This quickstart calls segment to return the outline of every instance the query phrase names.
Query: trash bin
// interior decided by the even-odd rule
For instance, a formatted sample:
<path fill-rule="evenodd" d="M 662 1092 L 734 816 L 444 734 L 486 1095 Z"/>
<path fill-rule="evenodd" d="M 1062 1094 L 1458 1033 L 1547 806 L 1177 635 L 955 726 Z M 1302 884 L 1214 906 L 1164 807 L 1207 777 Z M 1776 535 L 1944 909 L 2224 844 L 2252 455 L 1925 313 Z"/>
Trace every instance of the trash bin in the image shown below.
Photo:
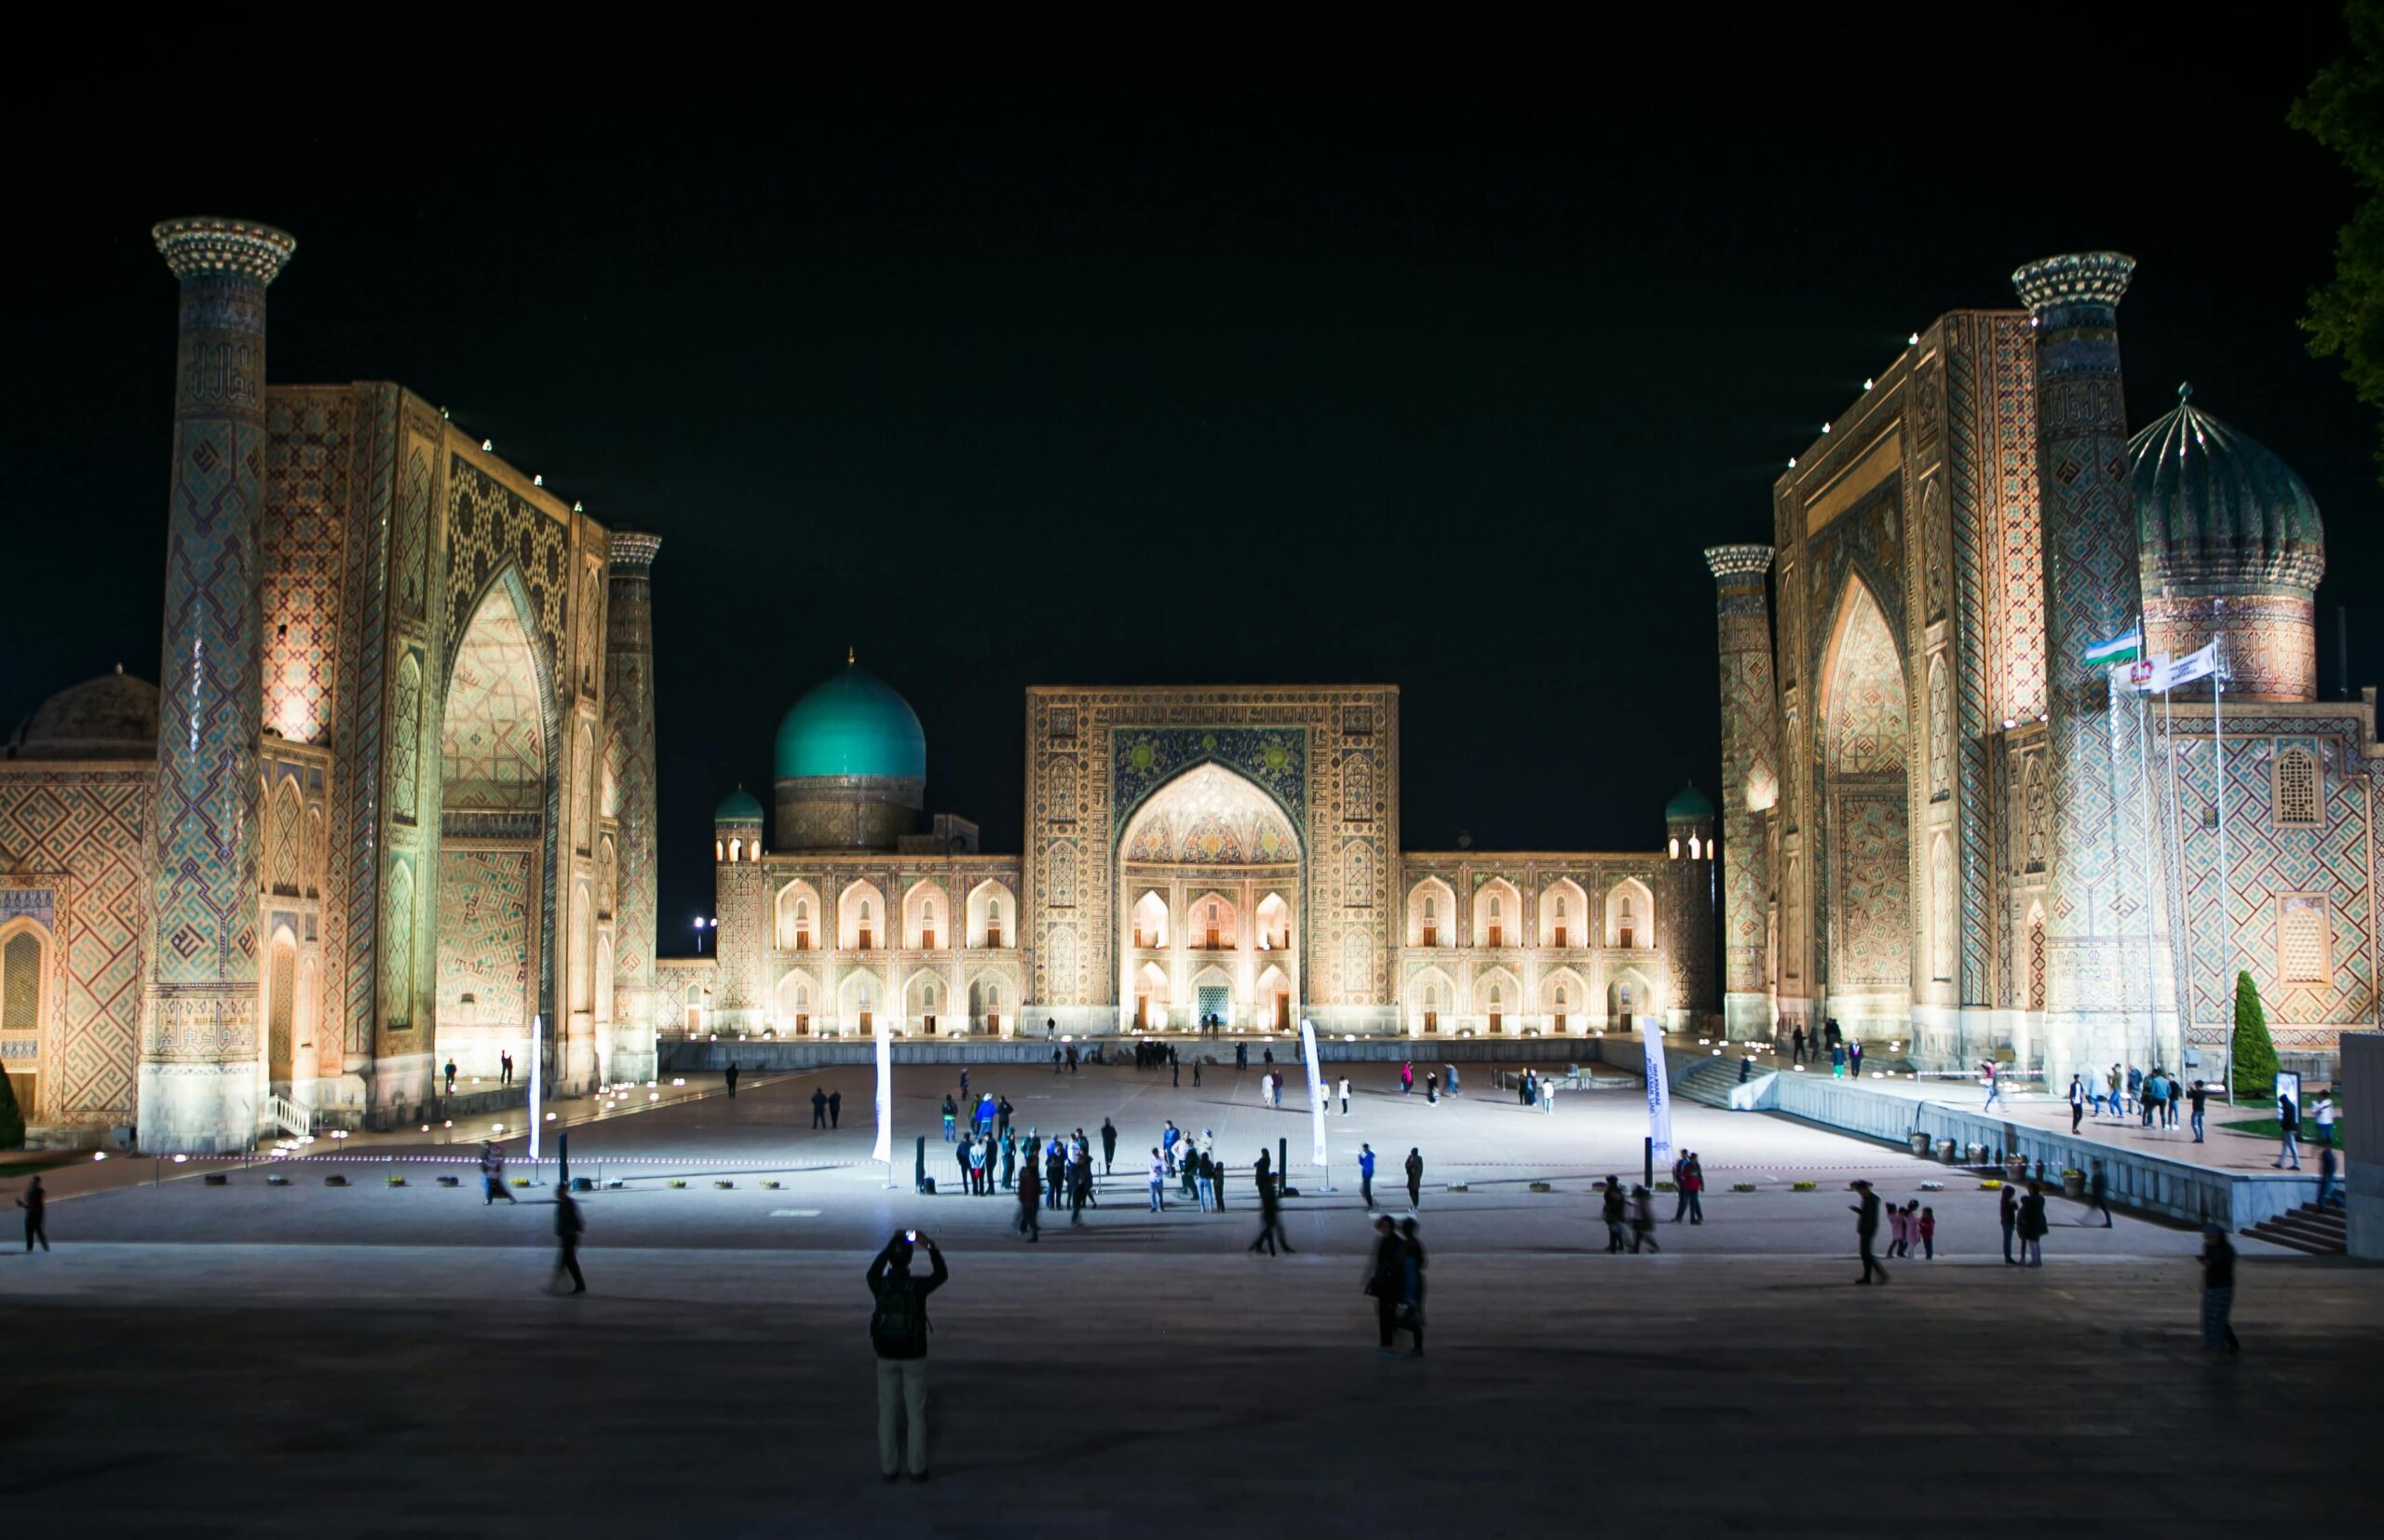
<path fill-rule="evenodd" d="M 1924 1132 L 1916 1131 L 1908 1137 L 1913 1155 L 1925 1156 L 1929 1152 L 1930 1144 L 1930 1136 Z"/>
<path fill-rule="evenodd" d="M 2062 1184 L 2065 1197 L 2074 1200 L 2083 1198 L 2085 1192 L 2086 1177 L 2084 1172 L 2074 1169 L 2063 1170 Z"/>
<path fill-rule="evenodd" d="M 1948 1165 L 1957 1164 L 1958 1151 L 1957 1142 L 1948 1137 L 1937 1141 L 1937 1155 L 1941 1162 Z"/>

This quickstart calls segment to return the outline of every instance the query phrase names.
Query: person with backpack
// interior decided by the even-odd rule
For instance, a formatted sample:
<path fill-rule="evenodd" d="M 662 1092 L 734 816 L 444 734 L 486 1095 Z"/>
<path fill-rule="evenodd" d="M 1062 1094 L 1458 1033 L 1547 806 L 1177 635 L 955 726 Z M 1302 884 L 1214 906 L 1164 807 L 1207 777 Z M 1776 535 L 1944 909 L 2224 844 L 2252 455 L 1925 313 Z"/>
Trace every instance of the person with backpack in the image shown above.
<path fill-rule="evenodd" d="M 1683 1163 L 1681 1182 L 1682 1193 L 1686 1200 L 1689 1223 L 1693 1225 L 1702 1225 L 1701 1196 L 1705 1183 L 1700 1160 L 1695 1152 L 1690 1152 Z"/>
<path fill-rule="evenodd" d="M 928 1388 L 926 1356 L 929 1329 L 926 1298 L 948 1280 L 950 1271 L 935 1243 L 916 1231 L 897 1231 L 871 1263 L 865 1277 L 874 1301 L 869 1333 L 877 1359 L 878 1440 L 883 1479 L 893 1482 L 900 1473 L 901 1423 L 907 1421 L 909 1476 L 915 1482 L 928 1479 L 927 1405 Z M 933 1267 L 929 1277 L 920 1280 L 910 1273 L 914 1252 L 924 1244 Z"/>

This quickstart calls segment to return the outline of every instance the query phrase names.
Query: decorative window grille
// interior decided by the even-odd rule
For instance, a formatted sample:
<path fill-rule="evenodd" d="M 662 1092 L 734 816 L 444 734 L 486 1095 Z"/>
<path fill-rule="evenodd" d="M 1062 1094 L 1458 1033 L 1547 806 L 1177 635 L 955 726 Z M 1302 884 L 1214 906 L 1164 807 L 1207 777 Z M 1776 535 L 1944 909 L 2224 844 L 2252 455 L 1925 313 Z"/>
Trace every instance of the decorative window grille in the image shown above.
<path fill-rule="evenodd" d="M 2331 951 L 2326 900 L 2321 897 L 2287 896 L 2279 899 L 2278 941 L 2280 981 L 2288 984 L 2327 984 L 2331 974 Z"/>
<path fill-rule="evenodd" d="M 2287 750 L 2277 757 L 2273 777 L 2273 803 L 2274 823 L 2287 827 L 2319 827 L 2323 821 L 2323 806 L 2318 762 L 2308 750 L 2296 748 Z"/>

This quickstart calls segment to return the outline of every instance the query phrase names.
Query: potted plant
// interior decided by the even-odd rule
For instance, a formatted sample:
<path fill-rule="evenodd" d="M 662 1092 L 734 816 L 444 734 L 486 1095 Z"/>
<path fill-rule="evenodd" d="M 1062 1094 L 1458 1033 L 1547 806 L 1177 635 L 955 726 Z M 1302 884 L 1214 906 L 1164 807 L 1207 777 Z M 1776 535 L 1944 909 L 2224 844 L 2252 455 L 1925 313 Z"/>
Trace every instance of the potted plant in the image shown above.
<path fill-rule="evenodd" d="M 2081 1170 L 2074 1168 L 2066 1168 L 2062 1171 L 2061 1176 L 2064 1196 L 2072 1199 L 2083 1198 L 2087 1175 Z"/>

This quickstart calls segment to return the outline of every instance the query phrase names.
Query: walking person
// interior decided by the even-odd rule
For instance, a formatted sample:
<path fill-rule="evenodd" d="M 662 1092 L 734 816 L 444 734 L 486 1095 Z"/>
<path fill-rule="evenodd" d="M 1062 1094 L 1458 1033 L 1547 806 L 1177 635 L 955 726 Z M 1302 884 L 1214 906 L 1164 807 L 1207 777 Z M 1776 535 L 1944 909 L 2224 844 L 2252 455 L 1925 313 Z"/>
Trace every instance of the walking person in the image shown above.
<path fill-rule="evenodd" d="M 1424 1166 L 1419 1148 L 1411 1146 L 1411 1152 L 1403 1164 L 1410 1201 L 1411 1211 L 1420 1209 L 1420 1192 L 1423 1179 Z"/>
<path fill-rule="evenodd" d="M 2043 1191 L 2040 1183 L 2032 1181 L 2027 1183 L 2026 1194 L 2021 1200 L 2019 1209 L 2019 1231 L 2025 1265 L 2032 1267 L 2041 1266 L 2041 1242 L 2048 1226 Z"/>
<path fill-rule="evenodd" d="M 955 1141 L 956 1130 L 957 1106 L 952 1095 L 947 1093 L 942 1100 L 941 1111 L 941 1140 L 948 1143 Z"/>
<path fill-rule="evenodd" d="M 2322 1147 L 2332 1147 L 2334 1143 L 2334 1130 L 2337 1113 L 2334 1100 L 2330 1092 L 2323 1091 L 2318 1095 L 2313 1111 L 2318 1141 Z"/>
<path fill-rule="evenodd" d="M 1806 1057 L 1806 1035 L 1800 1022 L 1795 1026 L 1792 1036 L 1792 1063 L 1802 1063 Z"/>
<path fill-rule="evenodd" d="M 1118 1135 L 1112 1120 L 1105 1116 L 1100 1134 L 1104 1155 L 1104 1175 L 1114 1172 L 1114 1155 Z"/>
<path fill-rule="evenodd" d="M 1670 1223 L 1681 1223 L 1688 1209 L 1688 1196 L 1685 1180 L 1685 1174 L 1687 1162 L 1687 1152 L 1684 1151 L 1671 1165 L 1670 1175 L 1676 1197 L 1675 1211 Z"/>
<path fill-rule="evenodd" d="M 2108 1182 L 2104 1161 L 2099 1157 L 2092 1160 L 2089 1191 L 2089 1202 L 2102 1212 L 2105 1229 L 2113 1227 L 2113 1220 L 2108 1202 Z"/>
<path fill-rule="evenodd" d="M 1843 1044 L 1832 1043 L 1830 1056 L 1834 1079 L 1843 1079 L 1845 1071 L 1846 1055 Z"/>
<path fill-rule="evenodd" d="M 1293 1250 L 1282 1231 L 1280 1209 L 1280 1198 L 1275 1183 L 1261 1177 L 1259 1184 L 1262 1224 L 1258 1236 L 1247 1250 L 1254 1254 L 1263 1244 L 1270 1256 L 1277 1255 L 1280 1241 L 1280 1254 L 1291 1254 Z M 1261 1159 L 1266 1159 L 1262 1151 Z"/>
<path fill-rule="evenodd" d="M 1603 1185 L 1602 1216 L 1606 1228 L 1608 1240 L 1607 1254 L 1613 1254 L 1624 1251 L 1627 1213 L 1625 1195 L 1616 1176 L 1610 1174 Z"/>
<path fill-rule="evenodd" d="M 833 1130 L 839 1126 L 842 1097 L 840 1089 L 832 1089 L 828 1097 L 829 1127 Z"/>
<path fill-rule="evenodd" d="M 1890 1239 L 1885 1254 L 1887 1258 L 1893 1259 L 1908 1254 L 1906 1212 L 1902 1206 L 1888 1205 L 1886 1210 Z"/>
<path fill-rule="evenodd" d="M 46 1194 L 40 1176 L 32 1177 L 24 1194 L 16 1200 L 16 1206 L 24 1210 L 25 1254 L 32 1254 L 37 1240 L 42 1250 L 47 1253 L 51 1249 L 46 1231 Z"/>
<path fill-rule="evenodd" d="M 2209 1350 L 2240 1351 L 2240 1343 L 2231 1327 L 2230 1317 L 2234 1287 L 2236 1252 L 2221 1225 L 2210 1222 L 2203 1226 L 2204 1244 L 2199 1259 L 2202 1269 L 2201 1324 L 2204 1345 Z"/>
<path fill-rule="evenodd" d="M 2086 1094 L 2082 1080 L 2079 1074 L 2074 1074 L 2066 1095 L 2070 1111 L 2070 1132 L 2074 1135 L 2078 1133 L 2085 1109 Z"/>
<path fill-rule="evenodd" d="M 1437 1072 L 1428 1072 L 1426 1078 L 1427 1097 L 1429 1105 L 1437 1105 L 1439 1099 L 1439 1077 Z"/>
<path fill-rule="evenodd" d="M 1197 1201 L 1201 1211 L 1206 1212 L 1222 1208 L 1217 1199 L 1219 1169 L 1212 1155 L 1205 1151 L 1195 1151 L 1191 1156 L 1195 1176 Z"/>
<path fill-rule="evenodd" d="M 1702 1223 L 1701 1194 L 1705 1185 L 1700 1160 L 1695 1152 L 1690 1152 L 1683 1166 L 1682 1189 L 1686 1199 L 1689 1223 L 1700 1226 Z"/>
<path fill-rule="evenodd" d="M 1378 1332 L 1378 1351 L 1382 1357 L 1395 1357 L 1394 1344 L 1404 1290 L 1405 1249 L 1389 1216 L 1378 1216 L 1375 1224 L 1376 1238 L 1373 1260 L 1363 1290 L 1375 1302 Z"/>
<path fill-rule="evenodd" d="M 1071 1162 L 1069 1168 L 1069 1197 L 1072 1226 L 1081 1226 L 1083 1210 L 1090 1195 L 1091 1180 L 1089 1158 L 1080 1153 Z"/>
<path fill-rule="evenodd" d="M 501 1070 L 500 1084 L 504 1087 L 509 1087 L 513 1080 L 514 1067 L 512 1056 L 508 1049 L 500 1052 L 500 1064 Z"/>
<path fill-rule="evenodd" d="M 823 1129 L 827 1124 L 827 1095 L 823 1089 L 815 1087 L 811 1099 L 813 1115 L 812 1129 Z"/>
<path fill-rule="evenodd" d="M 1171 1046 L 1168 1050 L 1168 1059 L 1171 1071 L 1171 1085 L 1174 1087 L 1181 1087 L 1181 1067 L 1180 1059 L 1174 1047 Z"/>
<path fill-rule="evenodd" d="M 452 1098 L 455 1093 L 455 1085 L 457 1067 L 451 1056 L 444 1066 L 446 1094 Z"/>
<path fill-rule="evenodd" d="M 567 1275 L 574 1285 L 567 1292 L 576 1296 L 589 1291 L 576 1254 L 586 1224 L 579 1208 L 567 1184 L 559 1182 L 555 1189 L 555 1212 L 554 1225 L 558 1248 L 555 1268 L 549 1286 L 549 1292 L 562 1292 L 559 1287 L 562 1278 Z"/>
<path fill-rule="evenodd" d="M 926 1299 L 949 1279 L 949 1269 L 934 1242 L 914 1230 L 897 1232 L 871 1263 L 865 1277 L 874 1301 L 869 1337 L 876 1356 L 879 1456 L 882 1478 L 890 1483 L 901 1473 L 903 1423 L 907 1422 L 907 1469 L 912 1481 L 928 1480 L 928 1376 L 926 1358 L 929 1329 Z M 910 1271 L 915 1247 L 925 1245 L 933 1269 L 928 1277 L 919 1280 Z"/>
<path fill-rule="evenodd" d="M 1003 1192 L 1012 1191 L 1014 1187 L 1017 1150 L 1017 1142 L 1013 1134 L 1006 1129 L 1001 1133 L 999 1143 L 1000 1164 L 1000 1187 Z"/>
<path fill-rule="evenodd" d="M 1446 1072 L 1443 1080 L 1444 1093 L 1453 1098 L 1459 1094 L 1459 1077 L 1457 1068 L 1454 1063 L 1444 1063 L 1443 1067 Z"/>
<path fill-rule="evenodd" d="M 1340 1079 L 1338 1085 L 1338 1093 L 1342 1116 L 1349 1115 L 1350 1082 L 1345 1074 Z"/>
<path fill-rule="evenodd" d="M 1018 1212 L 1013 1227 L 1031 1243 L 1039 1242 L 1039 1215 L 1041 1204 L 1041 1185 L 1036 1162 L 1031 1156 L 1023 1163 L 1019 1175 L 1017 1189 Z"/>
<path fill-rule="evenodd" d="M 1412 1343 L 1409 1358 L 1423 1357 L 1425 1318 L 1424 1307 L 1426 1254 L 1418 1235 L 1418 1223 L 1413 1217 L 1402 1222 L 1400 1227 L 1402 1257 L 1402 1298 L 1399 1323 L 1411 1333 Z"/>
<path fill-rule="evenodd" d="M 1149 1209 L 1154 1212 L 1163 1212 L 1165 1209 L 1164 1193 L 1167 1167 L 1160 1150 L 1155 1146 L 1151 1150 L 1151 1159 L 1148 1175 L 1149 1186 Z"/>
<path fill-rule="evenodd" d="M 484 1207 L 493 1204 L 496 1197 L 502 1196 L 509 1203 L 518 1203 L 504 1180 L 504 1155 L 493 1141 L 484 1141 L 480 1165 L 484 1185 Z"/>
<path fill-rule="evenodd" d="M 1365 1209 L 1372 1213 L 1375 1207 L 1372 1190 L 1377 1157 L 1369 1143 L 1362 1143 L 1358 1161 L 1361 1182 L 1361 1196 Z"/>
<path fill-rule="evenodd" d="M 2003 1245 L 2003 1261 L 2015 1265 L 2019 1259 L 2012 1254 L 2018 1221 L 2018 1189 L 2016 1183 L 2006 1180 L 2000 1189 L 1998 1211 Z"/>
<path fill-rule="evenodd" d="M 2204 1080 L 2195 1079 L 2189 1092 L 2191 1129 L 2194 1142 L 2204 1142 L 2205 1113 L 2208 1089 Z"/>
<path fill-rule="evenodd" d="M 1632 1236 L 1631 1250 L 1633 1255 L 1639 1253 L 1643 1246 L 1651 1252 L 1660 1252 L 1660 1247 L 1655 1237 L 1655 1223 L 1650 1194 L 1644 1185 L 1635 1184 L 1632 1189 L 1629 1220 Z"/>
<path fill-rule="evenodd" d="M 2276 1169 L 2285 1169 L 2285 1161 L 2289 1156 L 2292 1169 L 2299 1170 L 2297 1138 L 2300 1123 L 2299 1109 L 2291 1096 L 2281 1095 L 2277 1098 L 2278 1118 L 2281 1133 L 2281 1147 L 2278 1159 L 2273 1164 Z"/>
<path fill-rule="evenodd" d="M 2322 1211 L 2331 1207 L 2347 1207 L 2337 1178 L 2339 1169 L 2336 1150 L 2332 1142 L 2321 1144 L 2319 1150 L 2319 1181 L 2317 1196 L 2313 1207 Z"/>
<path fill-rule="evenodd" d="M 1399 1077 L 1402 1094 L 1404 1095 L 1412 1093 L 1415 1076 L 1411 1060 L 1402 1063 Z"/>
<path fill-rule="evenodd" d="M 1847 1045 L 1849 1074 L 1852 1079 L 1859 1081 L 1862 1074 L 1862 1062 L 1864 1051 L 1861 1040 L 1855 1040 Z"/>
<path fill-rule="evenodd" d="M 725 1073 L 725 1080 L 728 1095 L 732 1100 L 736 1097 L 739 1070 L 738 1064 L 732 1060 L 728 1064 Z"/>
<path fill-rule="evenodd" d="M 1992 1108 L 2000 1097 L 2001 1084 L 1995 1063 L 1991 1060 L 1982 1060 L 1982 1067 L 1986 1091 L 1984 1108 Z"/>
<path fill-rule="evenodd" d="M 1880 1204 L 1871 1183 L 1865 1179 L 1856 1179 L 1849 1186 L 1860 1195 L 1858 1203 L 1849 1208 L 1857 1214 L 1857 1238 L 1863 1271 L 1857 1283 L 1863 1285 L 1872 1284 L 1876 1273 L 1878 1283 L 1888 1282 L 1888 1273 L 1874 1255 L 1874 1247 L 1879 1224 Z"/>

